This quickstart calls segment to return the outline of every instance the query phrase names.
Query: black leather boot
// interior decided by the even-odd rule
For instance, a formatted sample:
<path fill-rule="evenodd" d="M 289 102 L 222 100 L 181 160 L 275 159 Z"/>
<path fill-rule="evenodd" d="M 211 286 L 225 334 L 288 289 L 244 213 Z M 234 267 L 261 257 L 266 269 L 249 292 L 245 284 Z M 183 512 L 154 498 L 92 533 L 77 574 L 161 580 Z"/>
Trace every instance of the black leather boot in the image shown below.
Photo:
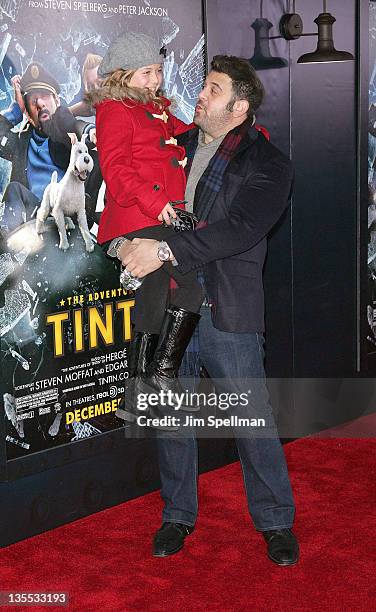
<path fill-rule="evenodd" d="M 139 393 L 147 394 L 164 392 L 165 397 L 172 400 L 164 411 L 162 406 L 157 407 L 151 406 L 147 414 L 155 418 L 167 415 L 177 415 L 173 408 L 177 405 L 174 399 L 175 393 L 180 397 L 183 391 L 178 380 L 178 373 L 185 351 L 201 315 L 171 305 L 167 310 L 163 321 L 158 344 L 152 363 L 146 368 L 146 372 L 137 379 L 135 385 L 135 396 Z M 178 427 L 171 427 L 172 430 Z M 158 429 L 158 426 L 152 425 Z"/>
<path fill-rule="evenodd" d="M 146 332 L 135 332 L 130 345 L 129 356 L 129 364 L 128 368 L 129 374 L 121 407 L 116 412 L 116 416 L 124 420 L 132 422 L 136 421 L 137 417 L 141 412 L 135 410 L 134 393 L 134 388 L 135 378 L 144 374 L 148 365 L 152 362 L 154 354 L 158 344 L 159 335 Z"/>

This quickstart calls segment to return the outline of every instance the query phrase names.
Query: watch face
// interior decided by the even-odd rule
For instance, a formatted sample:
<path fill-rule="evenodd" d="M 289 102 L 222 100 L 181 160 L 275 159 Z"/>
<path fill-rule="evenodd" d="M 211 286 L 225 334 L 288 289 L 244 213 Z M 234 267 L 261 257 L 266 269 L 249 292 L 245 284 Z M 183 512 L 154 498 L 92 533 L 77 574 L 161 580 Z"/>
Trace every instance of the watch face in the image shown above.
<path fill-rule="evenodd" d="M 160 260 L 161 261 L 168 261 L 169 259 L 170 254 L 169 253 L 169 249 L 165 247 L 159 247 L 158 252 L 158 257 Z"/>

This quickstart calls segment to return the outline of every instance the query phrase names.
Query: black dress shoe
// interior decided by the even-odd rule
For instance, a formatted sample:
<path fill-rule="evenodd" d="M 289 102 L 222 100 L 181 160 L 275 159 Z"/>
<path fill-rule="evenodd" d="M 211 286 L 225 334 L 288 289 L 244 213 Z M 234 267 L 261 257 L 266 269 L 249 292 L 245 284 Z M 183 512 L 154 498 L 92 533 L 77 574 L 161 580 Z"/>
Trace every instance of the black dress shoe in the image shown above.
<path fill-rule="evenodd" d="M 179 523 L 168 522 L 164 522 L 161 527 L 157 532 L 154 538 L 153 545 L 153 556 L 160 557 L 164 557 L 172 555 L 176 553 L 184 547 L 184 538 L 193 531 L 194 527 Z"/>
<path fill-rule="evenodd" d="M 282 566 L 293 565 L 298 561 L 299 555 L 299 545 L 296 537 L 290 529 L 284 529 L 264 531 L 263 534 L 264 538 L 267 543 L 267 547 L 268 557 L 274 562 Z"/>

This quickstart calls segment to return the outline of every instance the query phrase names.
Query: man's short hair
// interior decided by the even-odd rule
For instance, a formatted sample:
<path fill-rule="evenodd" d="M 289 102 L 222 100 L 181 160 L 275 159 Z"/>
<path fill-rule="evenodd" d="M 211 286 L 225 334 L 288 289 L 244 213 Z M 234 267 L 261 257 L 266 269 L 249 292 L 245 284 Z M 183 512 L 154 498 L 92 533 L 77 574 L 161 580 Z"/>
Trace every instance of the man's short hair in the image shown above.
<path fill-rule="evenodd" d="M 261 104 L 264 96 L 264 88 L 254 69 L 247 59 L 241 58 L 235 56 L 219 55 L 215 55 L 211 63 L 211 69 L 216 72 L 227 74 L 230 78 L 232 82 L 233 97 L 229 104 L 229 110 L 232 110 L 233 104 L 236 100 L 243 99 L 249 102 L 248 116 L 252 116 Z"/>

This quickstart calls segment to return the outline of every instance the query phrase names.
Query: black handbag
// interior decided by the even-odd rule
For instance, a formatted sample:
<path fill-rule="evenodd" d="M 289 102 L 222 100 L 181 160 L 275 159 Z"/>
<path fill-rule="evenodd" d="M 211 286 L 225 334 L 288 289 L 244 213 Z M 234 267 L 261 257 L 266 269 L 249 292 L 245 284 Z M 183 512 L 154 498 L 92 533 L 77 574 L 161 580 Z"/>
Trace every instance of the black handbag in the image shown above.
<path fill-rule="evenodd" d="M 171 202 L 170 203 L 173 207 L 176 213 L 176 219 L 171 218 L 171 223 L 170 227 L 176 232 L 180 232 L 190 230 L 194 230 L 198 224 L 198 220 L 196 216 L 192 213 L 185 210 L 177 207 L 176 204 L 184 204 L 188 203 L 184 200 Z M 164 226 L 169 227 L 164 221 L 163 224 Z"/>

